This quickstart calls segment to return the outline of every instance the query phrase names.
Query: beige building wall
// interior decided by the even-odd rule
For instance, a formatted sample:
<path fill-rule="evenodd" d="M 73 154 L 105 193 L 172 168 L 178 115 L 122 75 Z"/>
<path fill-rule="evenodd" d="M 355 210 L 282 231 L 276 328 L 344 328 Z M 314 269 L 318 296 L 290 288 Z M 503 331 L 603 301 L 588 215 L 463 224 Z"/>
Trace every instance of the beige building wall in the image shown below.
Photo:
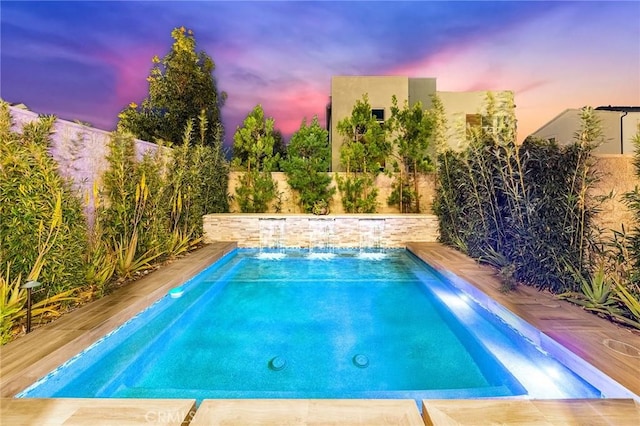
<path fill-rule="evenodd" d="M 483 112 L 487 91 L 465 92 L 449 92 L 437 91 L 436 78 L 412 78 L 401 76 L 334 76 L 332 79 L 331 96 L 330 141 L 332 149 L 332 171 L 343 171 L 340 162 L 340 149 L 343 143 L 342 136 L 338 135 L 337 126 L 339 122 L 350 115 L 356 101 L 362 99 L 363 94 L 367 93 L 372 109 L 385 109 L 385 120 L 390 117 L 391 97 L 395 95 L 400 106 L 407 100 L 411 106 L 420 100 L 425 109 L 430 109 L 432 105 L 431 96 L 437 94 L 442 101 L 447 117 L 449 145 L 454 149 L 459 149 L 466 141 L 466 121 L 467 115 L 479 114 Z M 503 92 L 494 92 L 498 95 Z"/>
<path fill-rule="evenodd" d="M 485 102 L 488 91 L 460 92 L 452 92 L 438 91 L 437 94 L 443 105 L 446 115 L 448 130 L 447 134 L 449 143 L 449 147 L 455 150 L 460 150 L 466 146 L 466 133 L 467 115 L 483 114 L 485 109 Z M 497 98 L 503 93 L 507 93 L 507 91 L 493 91 Z"/>
<path fill-rule="evenodd" d="M 603 155 L 616 154 L 632 155 L 635 149 L 632 141 L 637 131 L 637 127 L 640 122 L 640 112 L 628 112 L 625 116 L 625 112 L 613 111 L 600 111 L 596 110 L 595 114 L 601 121 L 604 142 L 595 149 L 594 153 Z M 574 141 L 575 134 L 580 128 L 580 109 L 567 109 L 535 132 L 531 135 L 544 139 L 554 139 L 558 144 L 563 145 L 569 144 Z M 621 121 L 622 123 L 622 143 L 621 140 Z"/>
<path fill-rule="evenodd" d="M 330 141 L 332 148 L 332 171 L 343 171 L 340 162 L 340 148 L 343 143 L 342 137 L 337 130 L 338 123 L 346 117 L 350 116 L 356 101 L 362 99 L 363 94 L 367 94 L 372 109 L 384 109 L 385 121 L 391 115 L 390 109 L 392 96 L 396 95 L 399 104 L 401 105 L 408 100 L 409 90 L 409 78 L 400 76 L 333 76 L 331 84 L 331 118 Z"/>

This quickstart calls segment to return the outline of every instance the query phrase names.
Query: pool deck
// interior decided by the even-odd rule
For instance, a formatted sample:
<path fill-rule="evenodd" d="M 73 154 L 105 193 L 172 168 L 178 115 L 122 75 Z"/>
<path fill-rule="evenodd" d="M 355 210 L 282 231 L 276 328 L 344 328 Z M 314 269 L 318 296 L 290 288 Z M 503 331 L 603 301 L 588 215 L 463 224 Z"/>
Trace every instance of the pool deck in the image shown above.
<path fill-rule="evenodd" d="M 633 399 L 559 400 L 494 399 L 474 400 L 426 400 L 422 402 L 422 418 L 413 400 L 205 400 L 195 412 L 192 399 L 179 399 L 168 401 L 149 399 L 13 399 L 14 395 L 163 296 L 167 292 L 236 247 L 235 243 L 212 243 L 131 284 L 117 290 L 113 294 L 84 306 L 0 348 L 0 424 L 81 424 L 94 426 L 101 424 L 261 424 L 340 425 L 443 424 L 573 424 L 640 425 L 640 405 Z M 452 273 L 469 283 L 539 330 L 541 340 L 547 345 L 553 339 L 587 362 L 611 377 L 635 395 L 640 395 L 640 332 L 613 324 L 551 295 L 523 286 L 508 294 L 502 294 L 494 271 L 453 250 L 436 243 L 408 243 L 407 248 L 444 274 Z"/>

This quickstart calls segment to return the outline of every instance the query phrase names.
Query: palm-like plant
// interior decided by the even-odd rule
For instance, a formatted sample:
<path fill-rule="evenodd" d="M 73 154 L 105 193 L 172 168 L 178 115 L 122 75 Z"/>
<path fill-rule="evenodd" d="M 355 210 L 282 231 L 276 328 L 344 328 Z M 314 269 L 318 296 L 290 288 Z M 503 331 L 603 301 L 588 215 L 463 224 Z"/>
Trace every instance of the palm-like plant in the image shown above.
<path fill-rule="evenodd" d="M 0 346 L 11 340 L 19 323 L 26 317 L 27 313 L 26 305 L 27 301 L 27 289 L 21 288 L 22 282 L 22 276 L 10 277 L 10 264 L 7 264 L 7 268 L 4 274 L 0 275 Z M 62 308 L 64 303 L 77 301 L 77 297 L 71 295 L 76 291 L 72 289 L 57 294 L 33 304 L 31 311 L 31 316 L 35 322 L 46 317 L 53 318 L 60 316 L 63 312 Z"/>
<path fill-rule="evenodd" d="M 640 299 L 638 296 L 639 292 L 633 293 L 627 289 L 625 285 L 617 281 L 614 289 L 615 297 L 627 310 L 632 318 L 619 314 L 615 314 L 614 318 L 621 322 L 634 327 L 640 329 Z"/>
<path fill-rule="evenodd" d="M 587 310 L 600 313 L 607 315 L 620 315 L 620 310 L 617 306 L 614 290 L 615 283 L 608 276 L 604 262 L 600 262 L 598 266 L 591 277 L 586 276 L 573 266 L 567 263 L 565 265 L 568 270 L 580 286 L 580 292 L 565 292 L 557 296 L 559 297 L 568 300 L 583 307 Z"/>

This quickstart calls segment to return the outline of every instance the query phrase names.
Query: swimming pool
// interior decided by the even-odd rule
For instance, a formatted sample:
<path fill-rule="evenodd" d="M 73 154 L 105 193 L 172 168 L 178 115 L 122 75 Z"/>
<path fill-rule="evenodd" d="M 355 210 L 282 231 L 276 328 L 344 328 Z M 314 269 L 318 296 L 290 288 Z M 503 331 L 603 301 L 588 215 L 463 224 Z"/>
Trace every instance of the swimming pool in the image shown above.
<path fill-rule="evenodd" d="M 226 398 L 292 397 L 303 398 L 445 398 L 478 397 L 588 398 L 601 397 L 601 393 L 558 362 L 543 353 L 506 324 L 474 304 L 422 262 L 404 250 L 367 252 L 348 250 L 310 253 L 305 250 L 266 252 L 244 249 L 232 252 L 181 287 L 181 297 L 166 297 L 17 396 L 26 397 L 165 397 Z"/>

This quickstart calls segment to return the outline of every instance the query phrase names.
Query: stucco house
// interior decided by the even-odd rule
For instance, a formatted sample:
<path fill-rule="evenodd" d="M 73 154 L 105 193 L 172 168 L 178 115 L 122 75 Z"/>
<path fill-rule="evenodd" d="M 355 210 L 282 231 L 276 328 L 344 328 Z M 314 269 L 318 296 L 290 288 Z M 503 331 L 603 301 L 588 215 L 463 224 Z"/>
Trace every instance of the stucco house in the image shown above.
<path fill-rule="evenodd" d="M 380 121 L 385 121 L 390 117 L 392 95 L 397 96 L 399 106 L 407 100 L 410 106 L 420 101 L 425 109 L 431 108 L 431 96 L 437 94 L 441 100 L 445 109 L 449 131 L 448 139 L 451 147 L 455 149 L 459 143 L 465 139 L 464 131 L 467 123 L 472 124 L 478 120 L 478 115 L 484 104 L 486 96 L 486 91 L 463 92 L 453 92 L 437 91 L 437 78 L 414 78 L 403 76 L 333 76 L 331 83 L 331 99 L 327 109 L 327 125 L 332 151 L 332 171 L 342 171 L 340 164 L 340 151 L 343 141 L 337 130 L 337 124 L 345 118 L 351 115 L 352 109 L 357 100 L 362 99 L 363 94 L 367 94 L 372 110 L 372 114 Z"/>
<path fill-rule="evenodd" d="M 595 107 L 595 114 L 601 120 L 604 142 L 594 150 L 595 154 L 617 154 L 632 155 L 634 151 L 632 140 L 636 133 L 640 122 L 640 106 L 608 106 Z M 574 134 L 580 129 L 580 109 L 567 109 L 535 131 L 532 135 L 539 138 L 556 142 L 561 145 L 573 142 Z"/>

